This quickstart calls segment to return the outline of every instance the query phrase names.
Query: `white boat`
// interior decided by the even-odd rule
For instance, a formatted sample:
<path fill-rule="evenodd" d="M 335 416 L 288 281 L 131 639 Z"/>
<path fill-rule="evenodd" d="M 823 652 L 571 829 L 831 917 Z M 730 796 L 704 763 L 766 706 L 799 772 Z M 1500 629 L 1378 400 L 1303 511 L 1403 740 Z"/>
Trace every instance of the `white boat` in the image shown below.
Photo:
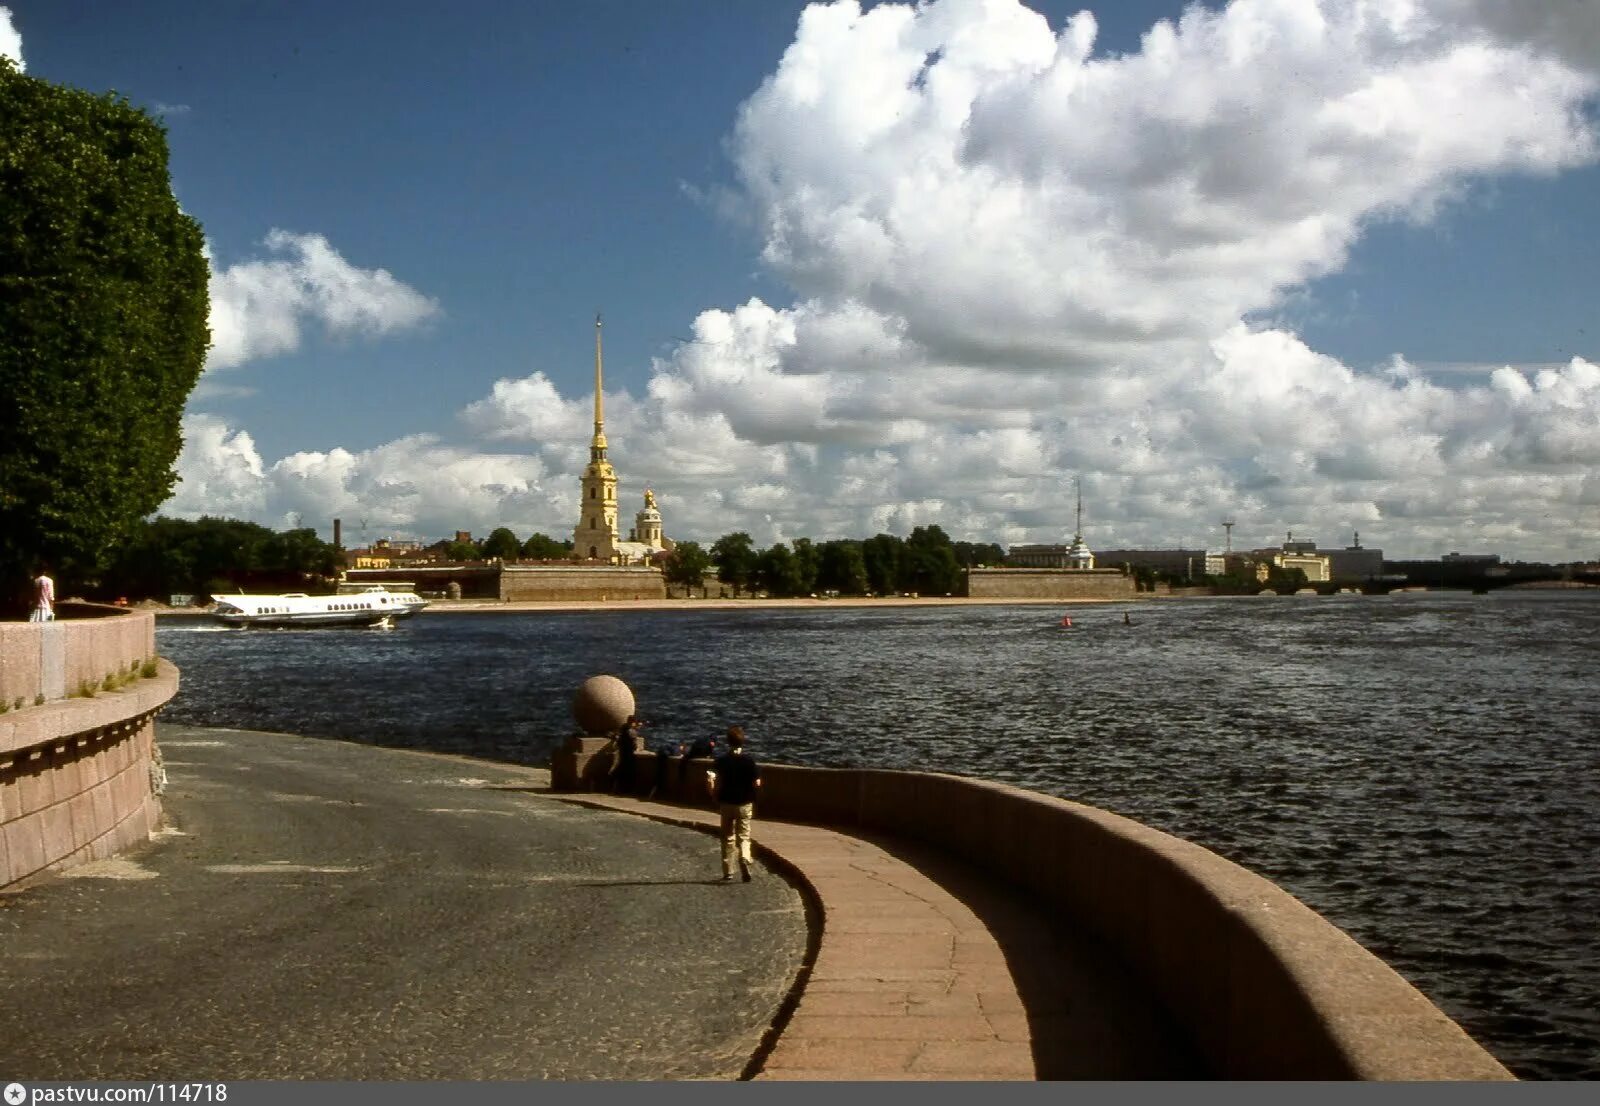
<path fill-rule="evenodd" d="M 378 584 L 353 593 L 313 596 L 303 593 L 272 595 L 239 594 L 218 596 L 211 616 L 227 625 L 245 627 L 291 627 L 392 625 L 395 621 L 412 616 L 427 606 L 427 601 L 411 592 L 392 592 Z"/>

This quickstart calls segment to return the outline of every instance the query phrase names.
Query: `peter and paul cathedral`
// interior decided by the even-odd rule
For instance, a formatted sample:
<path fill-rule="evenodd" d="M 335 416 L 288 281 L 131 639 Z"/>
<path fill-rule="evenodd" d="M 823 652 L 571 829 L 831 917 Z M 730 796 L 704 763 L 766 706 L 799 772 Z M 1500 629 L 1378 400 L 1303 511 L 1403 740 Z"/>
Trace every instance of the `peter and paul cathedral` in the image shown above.
<path fill-rule="evenodd" d="M 604 432 L 603 387 L 602 320 L 597 315 L 595 341 L 594 429 L 590 447 L 590 459 L 582 476 L 580 517 L 574 532 L 574 557 L 614 564 L 647 563 L 655 554 L 672 549 L 674 543 L 664 536 L 661 519 L 653 493 L 646 490 L 644 509 L 637 514 L 635 527 L 627 541 L 619 540 L 617 474 L 607 457 L 607 440 Z"/>

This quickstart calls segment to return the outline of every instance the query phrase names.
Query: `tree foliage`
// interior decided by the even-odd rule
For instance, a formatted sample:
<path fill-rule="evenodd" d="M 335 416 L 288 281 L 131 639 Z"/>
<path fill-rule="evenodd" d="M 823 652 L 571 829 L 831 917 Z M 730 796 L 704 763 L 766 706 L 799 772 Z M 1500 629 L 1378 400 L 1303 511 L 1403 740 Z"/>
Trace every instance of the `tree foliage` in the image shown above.
<path fill-rule="evenodd" d="M 485 559 L 515 560 L 519 558 L 521 551 L 521 544 L 509 528 L 500 527 L 493 530 L 482 545 L 481 554 Z"/>
<path fill-rule="evenodd" d="M 754 576 L 756 567 L 756 555 L 750 535 L 744 532 L 734 532 L 719 538 L 713 545 L 709 553 L 718 566 L 717 579 L 733 586 L 736 594 L 746 588 Z"/>
<path fill-rule="evenodd" d="M 521 547 L 520 554 L 524 559 L 543 560 L 560 560 L 572 558 L 573 544 L 571 540 L 560 541 L 541 533 L 534 533 Z"/>
<path fill-rule="evenodd" d="M 692 541 L 681 541 L 676 543 L 664 566 L 664 574 L 667 582 L 688 587 L 698 587 L 703 585 L 703 578 L 710 569 L 712 563 L 710 555 L 697 543 Z"/>
<path fill-rule="evenodd" d="M 115 95 L 96 95 L 25 76 L 0 56 L 0 397 L 0 600 L 22 584 L 34 561 L 49 561 L 69 587 L 86 578 L 172 492 L 183 406 L 201 371 L 209 339 L 207 273 L 199 224 L 181 212 L 171 190 L 165 132 L 155 120 Z"/>
<path fill-rule="evenodd" d="M 89 592 L 101 597 L 166 598 L 175 592 L 202 595 L 245 588 L 298 589 L 327 583 L 338 571 L 339 551 L 307 528 L 276 532 L 258 524 L 234 519 L 205 517 L 195 521 L 158 517 L 137 522 Z"/>

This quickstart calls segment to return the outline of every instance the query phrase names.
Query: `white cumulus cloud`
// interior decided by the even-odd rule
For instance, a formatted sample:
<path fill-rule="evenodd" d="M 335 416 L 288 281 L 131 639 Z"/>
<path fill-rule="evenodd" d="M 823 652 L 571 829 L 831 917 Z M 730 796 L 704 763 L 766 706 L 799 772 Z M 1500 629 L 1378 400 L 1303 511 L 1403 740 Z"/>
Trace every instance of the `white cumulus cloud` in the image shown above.
<path fill-rule="evenodd" d="M 349 263 L 323 236 L 273 229 L 262 242 L 269 252 L 282 256 L 238 262 L 220 270 L 213 265 L 210 281 L 212 346 L 207 361 L 207 369 L 226 369 L 254 359 L 294 352 L 301 344 L 303 327 L 309 322 L 318 322 L 330 335 L 373 337 L 418 326 L 441 314 L 439 304 L 381 269 L 363 269 Z"/>
<path fill-rule="evenodd" d="M 0 6 L 0 55 L 12 59 L 19 70 L 26 70 L 22 50 L 22 37 L 13 22 L 13 15 L 8 7 Z"/>

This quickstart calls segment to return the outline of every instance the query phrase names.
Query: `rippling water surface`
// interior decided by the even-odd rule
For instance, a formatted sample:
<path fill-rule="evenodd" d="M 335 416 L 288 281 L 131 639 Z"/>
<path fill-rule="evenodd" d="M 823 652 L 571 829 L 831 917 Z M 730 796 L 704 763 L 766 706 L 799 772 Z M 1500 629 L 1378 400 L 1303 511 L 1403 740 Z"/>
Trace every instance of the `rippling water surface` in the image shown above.
<path fill-rule="evenodd" d="M 585 676 L 612 671 L 633 686 L 657 736 L 686 740 L 739 721 L 751 732 L 757 756 L 797 764 L 932 769 L 989 777 L 1116 811 L 1200 843 L 1282 884 L 1399 969 L 1522 1077 L 1600 1078 L 1600 594 L 1550 591 L 1170 601 L 1074 608 L 1070 630 L 1049 607 L 982 607 L 424 615 L 391 631 L 237 631 L 186 620 L 161 620 L 157 644 L 184 672 L 168 720 L 323 735 L 539 763 L 570 730 L 570 695 Z"/>

